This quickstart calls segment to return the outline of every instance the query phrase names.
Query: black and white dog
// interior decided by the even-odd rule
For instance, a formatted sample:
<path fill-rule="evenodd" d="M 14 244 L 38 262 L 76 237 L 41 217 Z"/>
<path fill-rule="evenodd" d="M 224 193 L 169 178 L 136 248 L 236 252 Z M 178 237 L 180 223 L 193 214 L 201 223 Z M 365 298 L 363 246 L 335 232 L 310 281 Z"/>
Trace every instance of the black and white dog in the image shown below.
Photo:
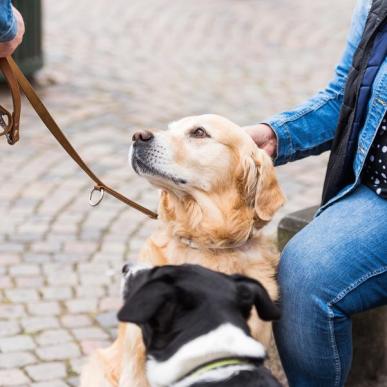
<path fill-rule="evenodd" d="M 268 321 L 280 318 L 279 308 L 273 303 L 265 289 L 259 282 L 241 275 L 228 276 L 196 265 L 164 266 L 149 268 L 141 268 L 125 265 L 123 269 L 124 277 L 123 288 L 124 304 L 118 315 L 119 321 L 135 323 L 140 326 L 147 353 L 147 376 L 152 387 L 219 387 L 280 387 L 279 383 L 263 365 L 266 355 L 265 347 L 251 337 L 247 323 L 253 305 L 261 319 Z"/>

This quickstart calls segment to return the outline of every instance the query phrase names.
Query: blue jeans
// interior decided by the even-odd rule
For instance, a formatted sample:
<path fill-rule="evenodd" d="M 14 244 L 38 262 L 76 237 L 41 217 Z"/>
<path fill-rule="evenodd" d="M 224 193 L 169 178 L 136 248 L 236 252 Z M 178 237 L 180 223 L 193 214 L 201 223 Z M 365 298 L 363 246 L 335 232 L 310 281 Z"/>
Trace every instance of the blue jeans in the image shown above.
<path fill-rule="evenodd" d="M 274 329 L 277 344 L 281 359 L 291 387 L 330 387 L 343 386 L 349 373 L 352 357 L 351 319 L 352 315 L 387 303 L 387 201 L 377 196 L 373 191 L 362 185 L 351 194 L 326 209 L 288 243 L 282 255 L 279 270 L 279 281 L 281 289 L 282 318 Z"/>

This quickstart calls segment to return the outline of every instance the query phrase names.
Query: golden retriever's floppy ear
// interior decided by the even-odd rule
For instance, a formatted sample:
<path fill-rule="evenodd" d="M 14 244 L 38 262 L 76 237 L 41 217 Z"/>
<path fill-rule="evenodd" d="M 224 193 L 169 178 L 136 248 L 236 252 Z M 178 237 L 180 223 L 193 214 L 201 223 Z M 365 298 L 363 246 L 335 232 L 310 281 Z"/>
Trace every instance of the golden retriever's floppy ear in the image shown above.
<path fill-rule="evenodd" d="M 275 213 L 285 202 L 285 197 L 279 185 L 275 172 L 274 166 L 270 157 L 266 153 L 265 151 L 257 150 L 253 157 L 256 165 L 257 173 L 257 182 L 255 196 L 255 210 L 259 219 L 265 222 L 270 221 Z"/>

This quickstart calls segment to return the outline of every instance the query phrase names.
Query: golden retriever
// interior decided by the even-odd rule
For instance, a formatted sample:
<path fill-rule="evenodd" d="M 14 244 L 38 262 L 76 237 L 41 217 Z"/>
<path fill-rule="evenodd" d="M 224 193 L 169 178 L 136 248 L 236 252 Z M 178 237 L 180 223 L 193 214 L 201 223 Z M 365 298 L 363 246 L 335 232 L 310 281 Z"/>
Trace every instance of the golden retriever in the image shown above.
<path fill-rule="evenodd" d="M 146 178 L 152 185 L 161 189 L 161 196 L 159 208 L 159 228 L 145 243 L 139 258 L 142 262 L 153 265 L 192 263 L 229 274 L 238 273 L 253 277 L 263 284 L 273 300 L 278 299 L 278 290 L 275 278 L 278 255 L 272 244 L 261 234 L 260 229 L 271 220 L 274 214 L 284 202 L 284 196 L 277 181 L 272 161 L 265 151 L 259 149 L 244 130 L 225 118 L 215 115 L 204 115 L 185 118 L 170 124 L 168 131 L 146 131 L 134 133 L 130 156 L 130 161 L 137 174 Z M 146 387 L 144 348 L 139 328 L 131 324 L 120 324 L 117 339 L 111 347 L 97 351 L 84 368 L 81 380 L 82 387 Z M 271 324 L 258 319 L 257 314 L 251 314 L 250 323 L 253 336 L 267 347 L 271 338 Z"/>

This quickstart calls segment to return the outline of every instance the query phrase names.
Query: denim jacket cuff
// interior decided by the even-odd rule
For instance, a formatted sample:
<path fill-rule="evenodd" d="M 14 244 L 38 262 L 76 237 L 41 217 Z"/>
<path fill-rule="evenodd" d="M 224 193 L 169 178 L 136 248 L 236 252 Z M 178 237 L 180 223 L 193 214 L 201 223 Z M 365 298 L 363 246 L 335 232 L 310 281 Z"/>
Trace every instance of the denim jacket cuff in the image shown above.
<path fill-rule="evenodd" d="M 286 123 L 280 122 L 282 121 L 274 117 L 264 121 L 262 123 L 270 126 L 275 133 L 277 140 L 277 149 L 276 156 L 274 160 L 274 165 L 281 165 L 286 163 L 291 160 L 291 156 L 292 156 L 294 152 L 290 132 L 287 127 Z"/>
<path fill-rule="evenodd" d="M 16 19 L 13 15 L 9 28 L 1 33 L 0 34 L 0 43 L 11 41 L 13 39 L 14 39 L 17 33 L 17 26 Z"/>

